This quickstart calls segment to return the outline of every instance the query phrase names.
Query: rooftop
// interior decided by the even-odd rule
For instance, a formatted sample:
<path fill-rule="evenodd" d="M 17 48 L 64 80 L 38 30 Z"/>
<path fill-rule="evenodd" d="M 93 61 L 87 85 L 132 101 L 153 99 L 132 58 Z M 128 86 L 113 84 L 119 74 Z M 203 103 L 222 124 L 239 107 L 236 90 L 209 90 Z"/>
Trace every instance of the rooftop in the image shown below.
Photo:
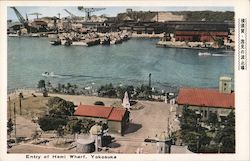
<path fill-rule="evenodd" d="M 122 121 L 123 118 L 125 114 L 126 110 L 126 109 L 121 108 L 109 107 L 93 105 L 79 105 L 76 110 L 74 114 L 76 116 L 97 117 L 95 118 L 104 118 L 111 121 Z"/>
<path fill-rule="evenodd" d="M 223 93 L 219 92 L 219 90 L 212 89 L 192 88 L 181 88 L 177 99 L 177 103 L 180 105 L 188 105 L 209 107 L 213 107 L 230 108 L 230 109 L 235 108 L 235 100 L 234 93 Z"/>
<path fill-rule="evenodd" d="M 108 118 L 108 120 L 115 121 L 121 121 L 122 119 L 125 114 L 126 110 L 122 108 L 113 108 L 113 109 Z"/>
<path fill-rule="evenodd" d="M 89 105 L 79 105 L 74 114 L 74 115 L 79 116 L 87 116 L 101 118 L 108 118 L 112 110 L 112 107 L 99 106 Z"/>

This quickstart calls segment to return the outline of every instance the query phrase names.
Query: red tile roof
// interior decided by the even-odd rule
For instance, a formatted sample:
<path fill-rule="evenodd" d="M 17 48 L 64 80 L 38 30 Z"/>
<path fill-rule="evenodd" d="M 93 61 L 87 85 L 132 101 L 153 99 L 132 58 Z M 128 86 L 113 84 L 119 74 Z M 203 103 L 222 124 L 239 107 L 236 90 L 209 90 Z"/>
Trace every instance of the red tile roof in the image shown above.
<path fill-rule="evenodd" d="M 122 121 L 123 118 L 125 114 L 126 110 L 126 109 L 121 108 L 107 107 L 103 106 L 89 105 L 79 105 L 76 110 L 74 114 L 76 116 L 82 116 L 91 117 L 104 118 L 108 120 L 115 121 Z"/>
<path fill-rule="evenodd" d="M 177 103 L 181 105 L 188 105 L 199 106 L 214 107 L 231 108 L 235 108 L 234 93 L 228 93 L 230 94 L 225 93 L 221 93 L 217 90 L 211 89 L 189 88 L 181 88 L 177 99 Z"/>
<path fill-rule="evenodd" d="M 109 118 L 108 116 L 108 120 L 117 121 L 122 121 L 122 119 L 125 114 L 126 110 L 122 108 L 113 108 L 112 113 L 111 111 Z"/>
<path fill-rule="evenodd" d="M 86 116 L 93 117 L 104 118 L 108 118 L 108 117 L 110 114 L 112 110 L 112 107 L 99 106 L 89 105 L 79 105 L 74 114 L 74 115 L 79 116 Z"/>

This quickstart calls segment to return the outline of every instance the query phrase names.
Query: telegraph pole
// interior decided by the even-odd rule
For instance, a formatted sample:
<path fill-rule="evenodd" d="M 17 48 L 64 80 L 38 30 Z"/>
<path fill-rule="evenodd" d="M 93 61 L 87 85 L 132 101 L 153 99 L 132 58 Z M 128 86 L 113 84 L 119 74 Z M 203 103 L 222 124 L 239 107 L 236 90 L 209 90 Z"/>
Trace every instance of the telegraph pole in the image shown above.
<path fill-rule="evenodd" d="M 149 73 L 149 82 L 148 87 L 149 85 L 149 90 L 150 98 L 152 98 L 152 93 L 151 80 L 151 73 Z"/>
<path fill-rule="evenodd" d="M 11 106 L 10 97 L 8 97 L 8 102 L 9 114 L 9 115 L 10 120 L 12 116 L 11 113 Z"/>
<path fill-rule="evenodd" d="M 19 105 L 20 111 L 20 115 L 22 115 L 22 105 L 21 100 L 23 95 L 22 94 L 21 92 L 19 95 Z"/>
<path fill-rule="evenodd" d="M 149 86 L 151 89 L 151 73 L 149 73 Z"/>
<path fill-rule="evenodd" d="M 16 132 L 17 134 L 16 129 L 17 129 L 16 126 L 16 111 L 15 102 L 14 105 L 14 120 L 15 134 L 15 141 L 17 144 L 17 139 Z"/>

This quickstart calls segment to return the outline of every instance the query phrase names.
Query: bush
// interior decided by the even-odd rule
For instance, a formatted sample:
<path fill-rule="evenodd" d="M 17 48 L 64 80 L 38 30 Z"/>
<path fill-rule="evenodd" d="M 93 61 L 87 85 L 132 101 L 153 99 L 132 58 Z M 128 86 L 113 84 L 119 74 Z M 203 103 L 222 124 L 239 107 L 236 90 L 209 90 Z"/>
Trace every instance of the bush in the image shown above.
<path fill-rule="evenodd" d="M 54 130 L 58 129 L 60 125 L 66 125 L 67 121 L 65 119 L 52 117 L 50 116 L 45 116 L 43 117 L 42 117 L 38 119 L 38 123 L 40 126 L 40 127 L 43 131 Z"/>
<path fill-rule="evenodd" d="M 72 116 L 75 110 L 74 109 L 75 107 L 73 103 L 68 101 L 66 101 L 58 97 L 54 97 L 49 99 L 47 105 L 49 108 L 49 115 L 57 117 L 63 117 Z"/>

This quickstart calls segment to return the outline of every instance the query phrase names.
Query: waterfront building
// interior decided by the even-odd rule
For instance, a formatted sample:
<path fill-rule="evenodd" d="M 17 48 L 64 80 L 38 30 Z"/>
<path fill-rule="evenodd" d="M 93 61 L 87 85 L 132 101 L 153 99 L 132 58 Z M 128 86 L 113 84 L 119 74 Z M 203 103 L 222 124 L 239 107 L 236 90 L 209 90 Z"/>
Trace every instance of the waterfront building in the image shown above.
<path fill-rule="evenodd" d="M 178 107 L 177 108 L 177 115 L 180 117 L 182 113 L 183 108 L 188 107 L 186 108 L 194 110 L 201 114 L 203 120 L 204 120 L 208 119 L 210 114 L 213 113 L 217 114 L 217 116 L 219 119 L 224 117 L 228 115 L 231 111 L 235 109 L 234 100 L 234 92 L 228 93 L 220 92 L 219 90 L 213 89 L 192 88 L 181 88 L 179 92 L 179 94 L 177 100 Z"/>
<path fill-rule="evenodd" d="M 189 22 L 191 23 L 186 22 L 186 24 L 180 24 L 175 26 L 175 40 L 178 41 L 183 41 L 202 42 L 214 42 L 217 38 L 227 39 L 229 34 L 229 28 L 228 24 L 224 23 L 203 22 Z"/>
<path fill-rule="evenodd" d="M 102 122 L 107 124 L 110 132 L 121 133 L 119 134 L 124 135 L 124 133 L 129 124 L 129 113 L 126 109 L 122 108 L 109 107 L 93 105 L 82 105 L 80 104 L 77 108 L 74 114 L 74 115 L 78 117 L 78 119 L 84 118 L 93 120 L 97 122 L 103 121 Z"/>

